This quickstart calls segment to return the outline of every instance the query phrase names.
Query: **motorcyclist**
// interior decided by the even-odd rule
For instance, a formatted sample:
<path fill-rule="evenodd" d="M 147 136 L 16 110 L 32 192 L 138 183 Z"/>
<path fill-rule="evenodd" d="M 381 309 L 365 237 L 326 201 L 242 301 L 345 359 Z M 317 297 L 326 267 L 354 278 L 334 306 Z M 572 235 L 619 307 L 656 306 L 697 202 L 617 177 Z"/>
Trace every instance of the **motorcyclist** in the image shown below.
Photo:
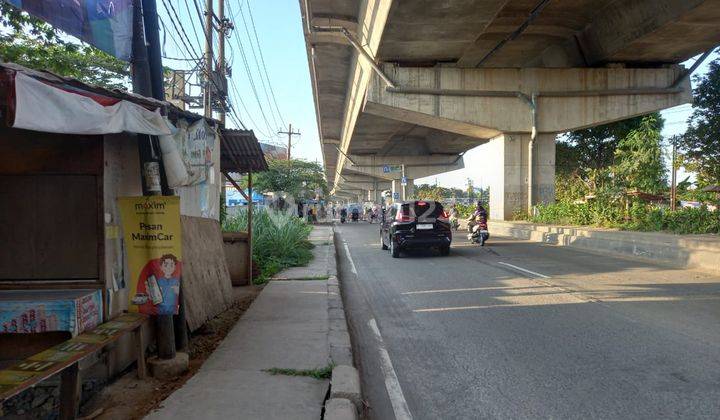
<path fill-rule="evenodd" d="M 457 230 L 459 226 L 459 222 L 458 221 L 459 217 L 459 213 L 457 209 L 456 205 L 452 205 L 449 215 L 449 220 L 453 229 Z"/>
<path fill-rule="evenodd" d="M 468 232 L 473 233 L 473 227 L 479 224 L 487 224 L 487 211 L 478 200 L 476 209 L 467 220 L 468 222 Z"/>

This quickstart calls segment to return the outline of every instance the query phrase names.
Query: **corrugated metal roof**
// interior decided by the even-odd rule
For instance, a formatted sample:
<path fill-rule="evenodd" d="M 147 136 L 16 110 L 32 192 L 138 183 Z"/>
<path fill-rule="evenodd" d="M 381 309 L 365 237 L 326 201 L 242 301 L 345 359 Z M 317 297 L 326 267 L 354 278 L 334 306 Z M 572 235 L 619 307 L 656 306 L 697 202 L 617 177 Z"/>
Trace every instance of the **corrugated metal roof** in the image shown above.
<path fill-rule="evenodd" d="M 268 167 L 264 154 L 259 143 L 252 130 L 221 130 L 221 172 L 234 172 L 241 173 L 266 171 Z"/>

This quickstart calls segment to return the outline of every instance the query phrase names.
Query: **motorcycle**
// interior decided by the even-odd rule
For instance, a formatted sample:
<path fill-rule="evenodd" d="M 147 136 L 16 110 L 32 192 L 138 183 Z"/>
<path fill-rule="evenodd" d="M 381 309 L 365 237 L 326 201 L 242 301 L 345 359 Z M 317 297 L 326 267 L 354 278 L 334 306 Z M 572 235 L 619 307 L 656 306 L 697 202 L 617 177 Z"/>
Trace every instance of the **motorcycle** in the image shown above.
<path fill-rule="evenodd" d="M 340 220 L 341 224 L 344 224 L 346 221 L 347 216 L 347 212 L 344 210 L 340 212 Z"/>
<path fill-rule="evenodd" d="M 477 243 L 481 245 L 479 246 L 484 246 L 485 242 L 489 239 L 489 232 L 488 227 L 486 222 L 481 222 L 471 227 L 471 231 L 468 235 L 468 240 L 472 243 Z"/>
<path fill-rule="evenodd" d="M 456 217 L 451 217 L 449 221 L 451 226 L 452 230 L 456 231 L 460 228 L 460 224 L 458 218 Z"/>
<path fill-rule="evenodd" d="M 359 212 L 357 211 L 353 211 L 351 215 L 351 220 L 354 222 L 358 222 L 359 220 Z"/>

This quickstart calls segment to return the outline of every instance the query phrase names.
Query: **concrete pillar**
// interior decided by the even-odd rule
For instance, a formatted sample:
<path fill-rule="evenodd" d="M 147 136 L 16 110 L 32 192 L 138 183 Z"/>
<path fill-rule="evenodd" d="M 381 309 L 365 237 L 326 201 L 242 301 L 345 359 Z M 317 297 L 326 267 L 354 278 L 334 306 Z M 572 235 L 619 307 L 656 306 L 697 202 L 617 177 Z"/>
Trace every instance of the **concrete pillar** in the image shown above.
<path fill-rule="evenodd" d="M 405 195 L 404 200 L 409 200 L 414 198 L 414 180 L 409 178 L 407 180 L 407 184 L 405 187 Z"/>
<path fill-rule="evenodd" d="M 391 186 L 392 192 L 391 202 L 400 201 L 404 199 L 403 197 L 402 190 L 401 180 L 399 179 L 391 180 L 392 184 Z"/>
<path fill-rule="evenodd" d="M 494 138 L 488 144 L 487 163 L 492 169 L 494 176 L 490 184 L 490 218 L 498 220 L 511 220 L 514 214 L 520 212 L 527 213 L 528 205 L 528 163 L 530 134 L 505 134 Z M 541 203 L 545 204 L 554 202 L 555 196 L 554 180 L 555 176 L 555 134 L 539 134 L 536 139 L 533 154 L 533 205 Z"/>

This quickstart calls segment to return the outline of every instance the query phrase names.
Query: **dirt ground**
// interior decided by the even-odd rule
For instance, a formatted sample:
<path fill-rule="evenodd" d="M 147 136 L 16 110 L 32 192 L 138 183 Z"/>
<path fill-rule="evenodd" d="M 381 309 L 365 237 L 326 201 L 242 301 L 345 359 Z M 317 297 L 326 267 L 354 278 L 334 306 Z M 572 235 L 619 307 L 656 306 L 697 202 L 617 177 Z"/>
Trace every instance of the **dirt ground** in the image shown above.
<path fill-rule="evenodd" d="M 247 286 L 234 288 L 235 303 L 227 310 L 208 322 L 190 336 L 189 349 L 190 360 L 188 373 L 173 380 L 161 381 L 151 377 L 141 380 L 137 379 L 134 369 L 119 378 L 85 404 L 81 409 L 81 419 L 98 419 L 102 420 L 119 419 L 140 419 L 155 408 L 175 390 L 179 388 L 190 378 L 195 374 L 209 356 L 217 347 L 242 315 L 246 311 L 261 289 L 255 286 Z"/>

